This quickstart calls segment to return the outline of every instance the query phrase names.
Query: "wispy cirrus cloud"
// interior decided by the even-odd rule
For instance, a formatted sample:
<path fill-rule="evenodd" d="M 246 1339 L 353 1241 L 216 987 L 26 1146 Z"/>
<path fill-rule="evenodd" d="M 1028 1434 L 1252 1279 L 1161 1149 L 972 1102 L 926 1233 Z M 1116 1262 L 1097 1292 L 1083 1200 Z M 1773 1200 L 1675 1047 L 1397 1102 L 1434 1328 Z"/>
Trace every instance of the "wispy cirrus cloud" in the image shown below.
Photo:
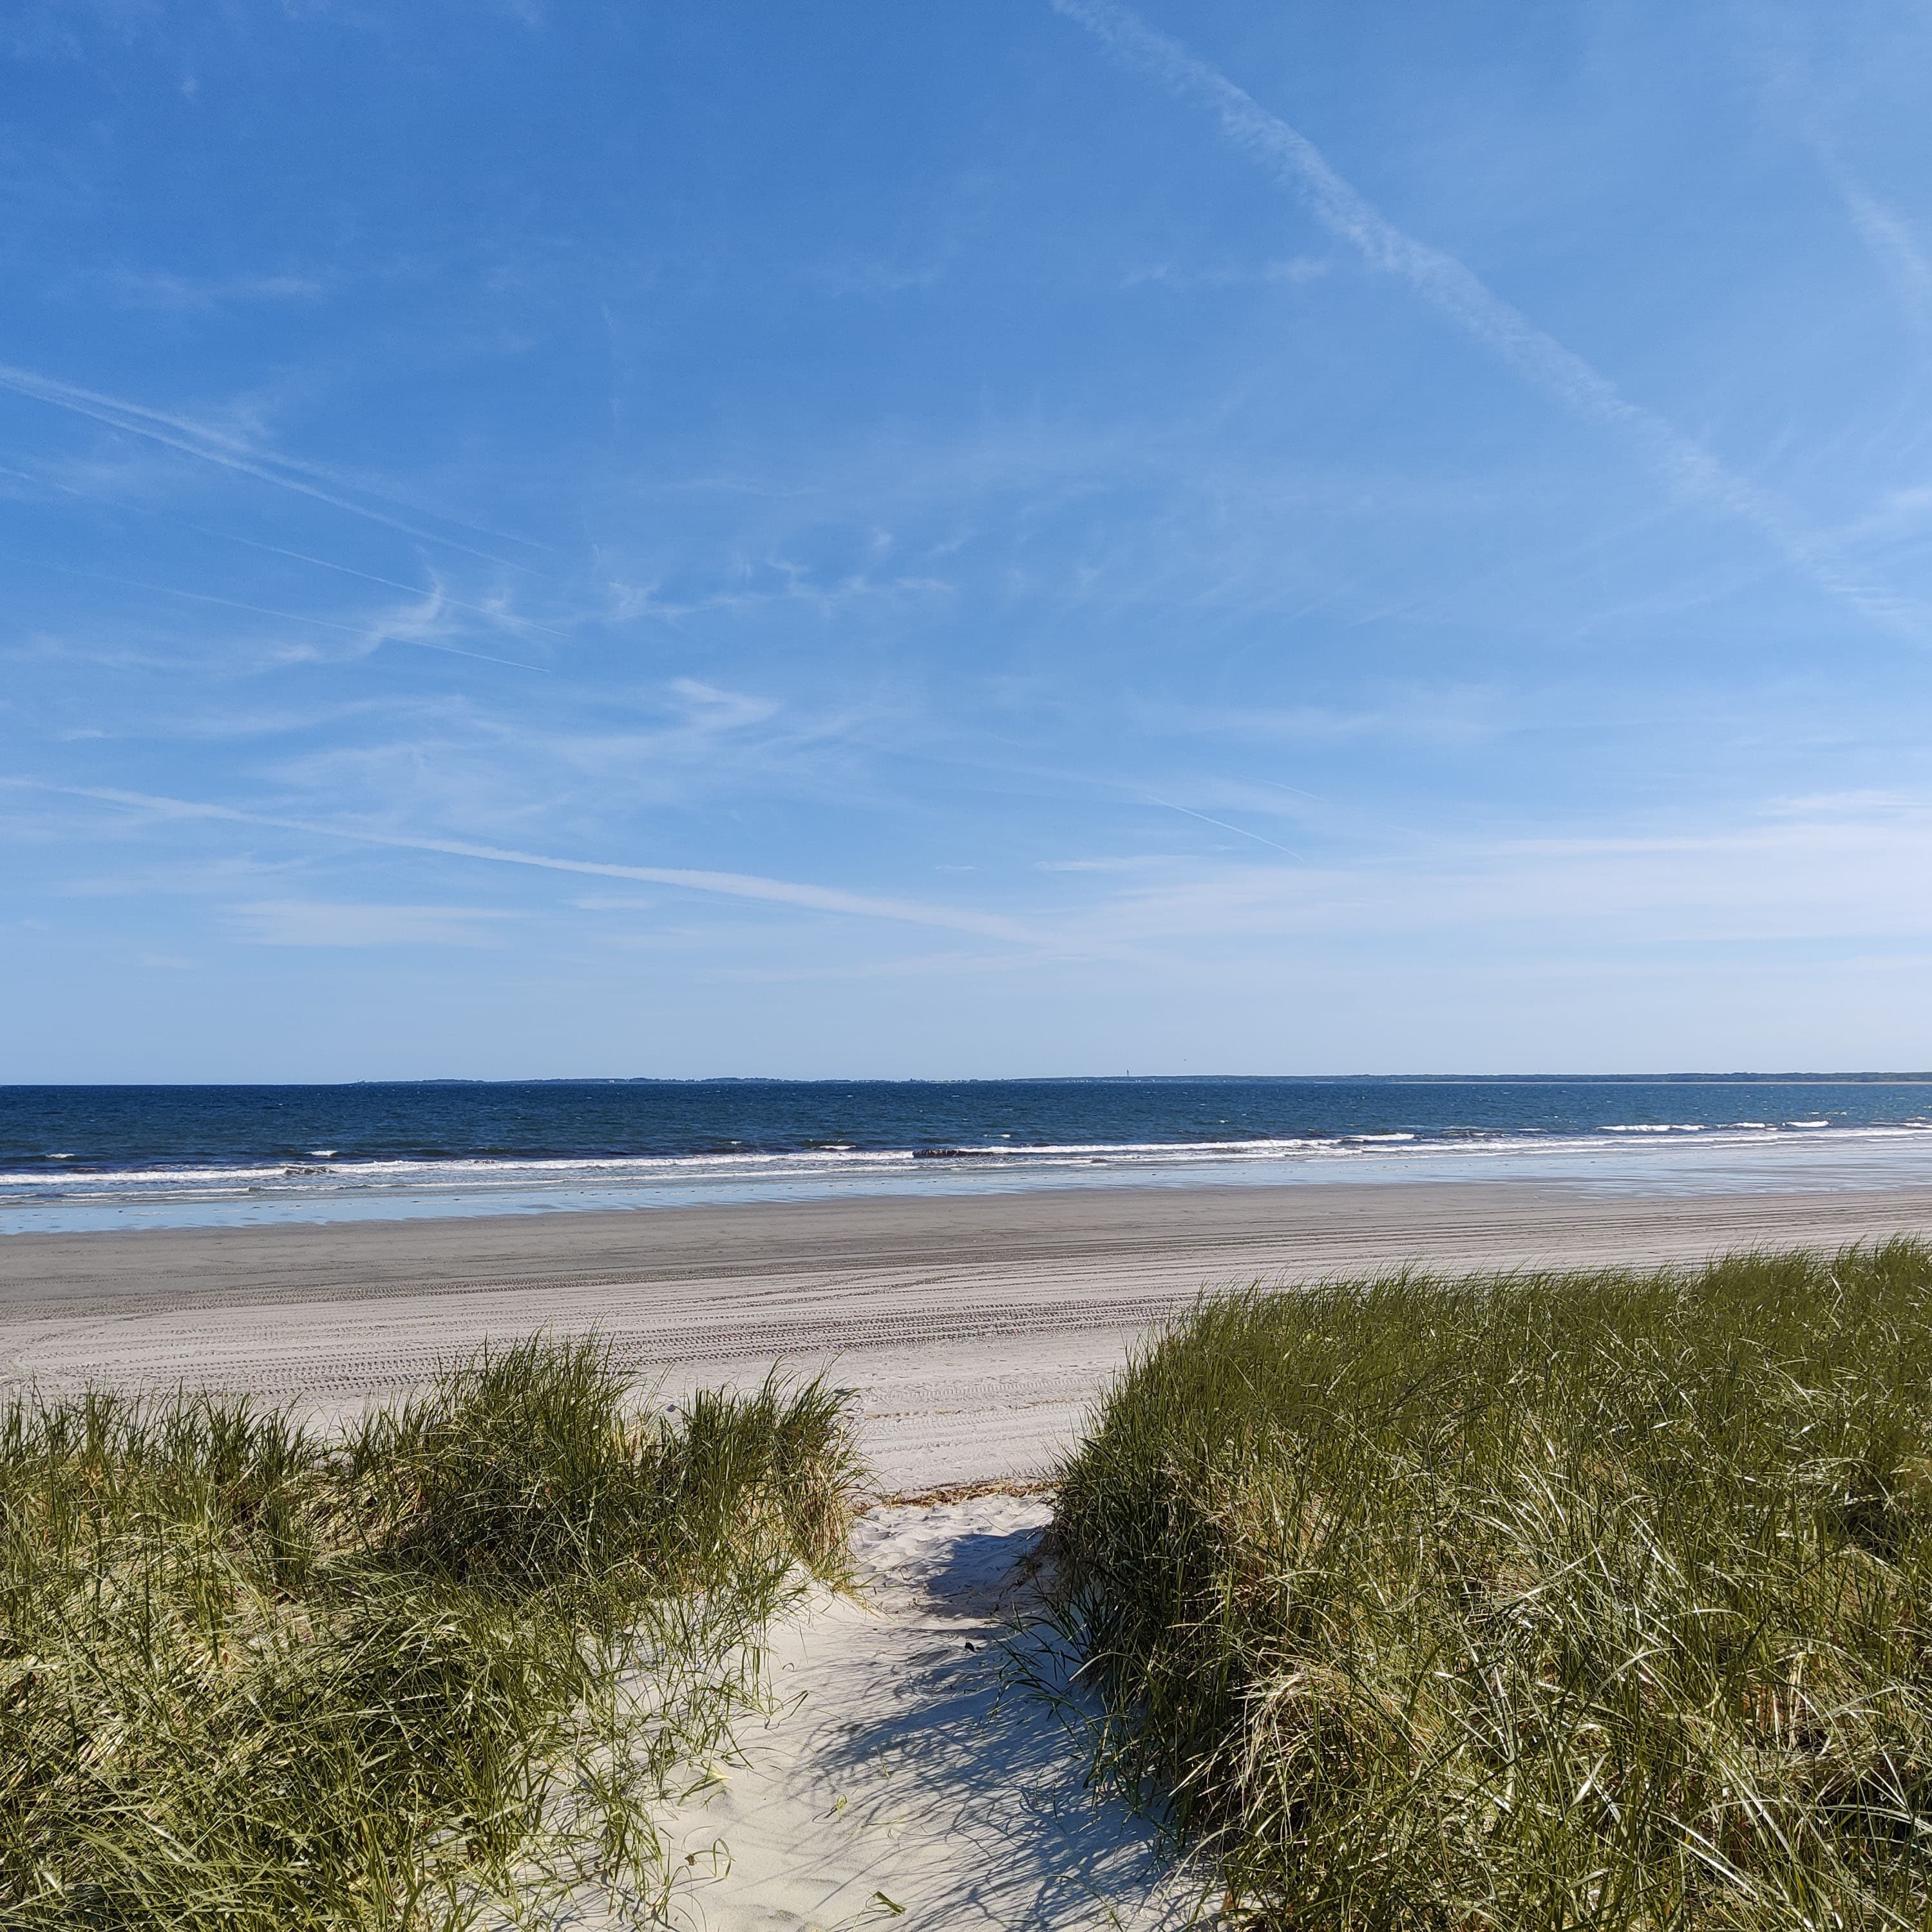
<path fill-rule="evenodd" d="M 761 723 L 772 718 L 779 708 L 775 700 L 728 690 L 690 677 L 679 677 L 670 681 L 670 691 L 686 707 L 688 715 L 706 731 L 731 730 Z"/>
<path fill-rule="evenodd" d="M 1103 938 L 1119 945 L 1159 944 L 1177 934 L 1270 946 L 1303 940 L 1342 949 L 1408 937 L 1420 943 L 1479 946 L 1500 956 L 1552 950 L 1575 958 L 1605 946 L 1655 951 L 1778 940 L 1921 939 L 1932 929 L 1932 907 L 1897 885 L 1932 870 L 1932 796 L 1856 794 L 1764 800 L 1754 810 L 1666 815 L 1616 826 L 1441 836 L 1382 846 L 1363 859 L 1288 867 L 1220 854 L 1205 860 L 1177 855 L 1098 902 L 1091 915 Z"/>
<path fill-rule="evenodd" d="M 1504 707 L 1498 694 L 1477 686 L 1408 691 L 1389 695 L 1382 702 L 1348 707 L 1328 705 L 1224 706 L 1175 704 L 1157 706 L 1144 700 L 1128 705 L 1128 714 L 1144 728 L 1186 734 L 1243 738 L 1256 741 L 1335 745 L 1376 740 L 1435 744 L 1463 744 L 1492 736 L 1508 727 Z"/>
<path fill-rule="evenodd" d="M 1213 109 L 1225 136 L 1294 195 L 1318 222 L 1376 270 L 1402 280 L 1448 320 L 1572 414 L 1612 432 L 1653 469 L 1676 496 L 1752 526 L 1817 586 L 1886 630 L 1923 644 L 1932 635 L 1925 612 L 1911 600 L 1850 575 L 1837 561 L 1827 538 L 1809 526 L 1789 503 L 1728 466 L 1654 411 L 1628 400 L 1606 376 L 1496 294 L 1456 257 L 1407 234 L 1351 184 L 1305 136 L 1204 61 L 1111 0 L 1052 0 L 1054 10 L 1082 26 L 1128 62 L 1151 74 L 1175 94 Z"/>
<path fill-rule="evenodd" d="M 464 629 L 453 617 L 456 610 L 475 608 L 454 604 L 437 580 L 425 592 L 412 592 L 406 602 L 384 608 L 357 621 L 269 606 L 206 592 L 43 560 L 44 566 L 67 574 L 148 593 L 341 634 L 356 640 L 354 646 L 326 652 L 315 646 L 287 641 L 276 654 L 285 663 L 369 656 L 386 643 L 399 642 L 526 670 L 544 672 L 549 667 L 469 649 L 449 640 Z"/>
<path fill-rule="evenodd" d="M 117 298 L 124 306 L 160 311 L 206 314 L 236 304 L 305 303 L 320 300 L 327 292 L 327 284 L 317 276 L 290 274 L 244 274 L 222 276 L 199 276 L 164 272 L 121 270 L 110 278 Z"/>
<path fill-rule="evenodd" d="M 87 418 L 124 434 L 137 436 L 199 460 L 320 502 L 347 514 L 508 568 L 529 567 L 410 521 L 345 494 L 343 481 L 323 466 L 266 450 L 230 430 L 68 382 L 22 368 L 0 363 L 0 388 Z"/>
<path fill-rule="evenodd" d="M 248 944 L 282 946 L 361 948 L 394 946 L 482 946 L 496 944 L 494 927 L 518 915 L 500 909 L 448 905 L 373 904 L 284 899 L 240 903 L 228 908 L 227 920 L 235 936 Z"/>
<path fill-rule="evenodd" d="M 56 888 L 56 896 L 77 898 L 165 896 L 229 896 L 252 889 L 258 892 L 274 880 L 304 869 L 303 860 L 268 862 L 244 854 L 194 860 L 154 860 L 134 868 L 68 879 Z"/>
<path fill-rule="evenodd" d="M 1048 873 L 1102 874 L 1136 873 L 1151 869 L 1170 868 L 1175 862 L 1174 855 L 1169 853 L 1035 861 L 1035 870 Z"/>
<path fill-rule="evenodd" d="M 426 592 L 376 614 L 362 633 L 364 652 L 373 652 L 388 643 L 396 642 L 530 671 L 546 672 L 549 667 L 471 649 L 451 641 L 452 637 L 462 634 L 461 624 L 452 621 L 454 608 L 438 581 Z"/>
<path fill-rule="evenodd" d="M 0 465 L 0 477 L 13 480 L 9 494 L 46 491 L 84 500 L 111 495 L 119 508 L 203 537 L 416 596 L 424 595 L 425 587 L 315 554 L 192 520 L 129 498 L 126 492 L 104 488 L 97 470 L 91 466 L 86 484 L 62 477 L 44 464 L 37 472 Z M 454 596 L 435 573 L 430 572 L 431 585 L 449 608 L 484 619 L 488 622 L 516 634 L 538 634 L 564 639 L 570 632 L 536 620 L 514 610 L 507 596 L 500 592 L 482 602 Z"/>
<path fill-rule="evenodd" d="M 1331 263 L 1317 257 L 1298 256 L 1250 265 L 1229 264 L 1197 267 L 1166 260 L 1132 269 L 1122 278 L 1122 286 L 1130 288 L 1154 286 L 1178 290 L 1299 286 L 1318 280 L 1330 272 Z"/>
<path fill-rule="evenodd" d="M 110 788 L 66 786 L 8 778 L 0 784 L 108 803 L 165 820 L 205 820 L 260 826 L 372 848 L 428 853 L 568 874 L 663 885 L 716 896 L 788 905 L 803 909 L 972 933 L 1012 943 L 1036 944 L 1040 935 L 1018 921 L 991 914 L 759 875 L 697 868 L 645 866 L 574 859 L 470 842 L 340 826 L 177 798 Z"/>
<path fill-rule="evenodd" d="M 733 572 L 736 580 L 722 587 L 686 596 L 664 595 L 662 582 L 614 582 L 608 586 L 609 618 L 621 622 L 643 619 L 674 626 L 708 614 L 742 615 L 802 606 L 821 616 L 832 616 L 860 605 L 890 606 L 916 599 L 928 599 L 952 595 L 958 586 L 947 578 L 917 572 L 885 574 L 863 569 L 830 575 L 788 559 L 774 556 L 754 568 L 738 565 Z"/>
<path fill-rule="evenodd" d="M 1839 163 L 1828 164 L 1856 232 L 1893 288 L 1903 310 L 1914 327 L 1923 330 L 1932 323 L 1932 262 L 1912 227 L 1902 215 L 1874 196 Z"/>

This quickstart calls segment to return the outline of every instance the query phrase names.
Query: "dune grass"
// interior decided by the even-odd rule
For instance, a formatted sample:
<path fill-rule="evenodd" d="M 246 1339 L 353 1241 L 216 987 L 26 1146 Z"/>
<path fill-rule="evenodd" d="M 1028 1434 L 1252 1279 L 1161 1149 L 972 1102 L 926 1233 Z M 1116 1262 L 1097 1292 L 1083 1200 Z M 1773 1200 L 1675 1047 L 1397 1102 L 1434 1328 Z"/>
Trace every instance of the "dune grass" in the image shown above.
<path fill-rule="evenodd" d="M 698 1398 L 676 1414 L 638 1414 L 632 1390 L 596 1346 L 537 1341 L 482 1358 L 444 1376 L 426 1396 L 371 1415 L 344 1440 L 326 1440 L 242 1401 L 15 1399 L 0 1414 L 0 1916 L 8 1928 L 422 1928 L 542 1921 L 547 1902 L 601 1883 L 633 1922 L 656 1922 L 670 1882 L 651 1822 L 654 1805 L 728 1747 L 733 1718 L 759 1700 L 758 1633 L 808 1574 L 838 1580 L 858 1470 L 840 1398 L 818 1384 Z"/>
<path fill-rule="evenodd" d="M 1154 1796 L 1223 1870 L 1236 1922 L 1294 1928 L 1921 1927 L 1932 1922 L 1932 1249 L 1904 1240 L 1840 1254 L 1740 1255 L 1700 1270 L 1438 1280 L 1418 1275 L 1208 1300 L 1142 1352 L 1102 1405 L 1058 1491 L 1064 1606 L 1108 1700 L 1104 1769 Z"/>

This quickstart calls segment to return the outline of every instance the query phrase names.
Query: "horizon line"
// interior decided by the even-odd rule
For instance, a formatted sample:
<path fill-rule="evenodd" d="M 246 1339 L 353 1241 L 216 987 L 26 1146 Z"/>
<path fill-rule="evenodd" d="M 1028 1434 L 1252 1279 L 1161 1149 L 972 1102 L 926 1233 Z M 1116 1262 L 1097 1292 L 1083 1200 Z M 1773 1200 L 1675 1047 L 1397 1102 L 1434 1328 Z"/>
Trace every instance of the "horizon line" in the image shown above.
<path fill-rule="evenodd" d="M 448 1076 L 359 1076 L 337 1080 L 158 1080 L 25 1081 L 0 1082 L 0 1093 L 73 1089 L 212 1089 L 456 1085 L 760 1084 L 797 1085 L 1114 1084 L 1194 1082 L 1459 1084 L 1932 1084 L 1932 1070 L 1846 1070 L 1590 1072 L 1312 1073 L 1173 1072 L 1081 1074 L 788 1076 L 782 1074 Z"/>

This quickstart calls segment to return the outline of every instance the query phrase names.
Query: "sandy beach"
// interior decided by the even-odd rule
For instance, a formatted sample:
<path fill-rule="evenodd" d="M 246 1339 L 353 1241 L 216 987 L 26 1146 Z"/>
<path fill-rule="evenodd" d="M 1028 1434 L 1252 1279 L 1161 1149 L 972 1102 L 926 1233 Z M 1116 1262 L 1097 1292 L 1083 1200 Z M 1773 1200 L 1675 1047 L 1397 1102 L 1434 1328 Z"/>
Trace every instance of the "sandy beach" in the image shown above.
<path fill-rule="evenodd" d="M 770 1637 L 774 1719 L 739 1738 L 739 1754 L 663 1820 L 684 1922 L 730 1932 L 803 1932 L 898 1920 L 934 1928 L 1130 1926 L 1144 1932 L 1211 1922 L 1210 1874 L 1164 1857 L 1152 1822 L 1085 1786 L 1087 1760 L 1049 1633 L 1023 1620 L 1051 1498 L 1034 1493 L 1138 1336 L 1205 1288 L 1361 1274 L 1411 1263 L 1445 1270 L 1696 1261 L 1741 1246 L 1823 1246 L 1932 1229 L 1932 1187 L 1644 1195 L 1577 1184 L 1498 1181 L 1085 1190 L 301 1226 L 10 1236 L 0 1243 L 0 1372 L 56 1390 L 95 1382 L 246 1391 L 326 1420 L 420 1380 L 440 1359 L 537 1330 L 599 1335 L 670 1396 L 701 1384 L 756 1382 L 778 1360 L 854 1390 L 862 1442 L 891 1503 L 863 1517 L 853 1549 L 860 1586 L 850 1598 L 819 1592 Z M 593 1929 L 613 1922 L 594 1887 L 560 1921 Z M 1004 1479 L 1010 1493 L 946 1494 Z"/>
<path fill-rule="evenodd" d="M 452 1353 L 538 1330 L 600 1335 L 667 1390 L 760 1378 L 778 1360 L 856 1390 L 866 1448 L 890 1492 L 1042 1473 L 1107 1376 L 1148 1324 L 1206 1288 L 1258 1281 L 1291 1283 L 1413 1263 L 1444 1270 L 1696 1260 L 1740 1246 L 1828 1244 L 1932 1228 L 1932 1187 L 1654 1195 L 1501 1178 L 1476 1182 L 1077 1190 L 303 1226 L 16 1235 L 0 1241 L 0 1374 L 52 1387 L 193 1385 L 257 1394 L 326 1418 L 415 1382 Z"/>

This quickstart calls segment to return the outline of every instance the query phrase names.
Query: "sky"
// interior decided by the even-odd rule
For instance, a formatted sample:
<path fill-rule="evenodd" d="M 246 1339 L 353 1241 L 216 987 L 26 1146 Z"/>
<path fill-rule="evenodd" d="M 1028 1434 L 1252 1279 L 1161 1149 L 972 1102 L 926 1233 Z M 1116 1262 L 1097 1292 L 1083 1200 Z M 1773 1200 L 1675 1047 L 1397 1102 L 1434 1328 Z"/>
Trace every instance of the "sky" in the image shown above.
<path fill-rule="evenodd" d="M 1926 1067 L 1932 1056 L 1932 18 L 1916 0 L 1436 6 L 1420 0 L 757 3 L 26 0 L 0 26 L 0 1080 L 100 1082 L 735 1074 L 860 1076 Z"/>

